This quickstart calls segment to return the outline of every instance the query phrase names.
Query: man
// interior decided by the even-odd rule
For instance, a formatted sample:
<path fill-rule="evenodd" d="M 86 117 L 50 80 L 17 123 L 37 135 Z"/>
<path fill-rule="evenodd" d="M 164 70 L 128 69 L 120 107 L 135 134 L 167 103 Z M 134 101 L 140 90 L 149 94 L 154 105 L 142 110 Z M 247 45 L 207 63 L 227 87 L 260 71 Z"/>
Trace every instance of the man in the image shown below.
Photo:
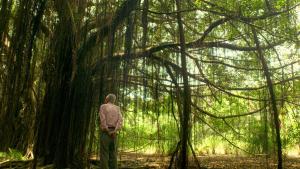
<path fill-rule="evenodd" d="M 117 132 L 121 130 L 122 124 L 123 119 L 120 111 L 120 107 L 115 105 L 116 97 L 114 94 L 108 94 L 105 100 L 105 104 L 102 104 L 99 111 L 101 132 L 100 143 L 100 161 L 101 169 L 116 169 L 118 168 L 117 163 Z"/>

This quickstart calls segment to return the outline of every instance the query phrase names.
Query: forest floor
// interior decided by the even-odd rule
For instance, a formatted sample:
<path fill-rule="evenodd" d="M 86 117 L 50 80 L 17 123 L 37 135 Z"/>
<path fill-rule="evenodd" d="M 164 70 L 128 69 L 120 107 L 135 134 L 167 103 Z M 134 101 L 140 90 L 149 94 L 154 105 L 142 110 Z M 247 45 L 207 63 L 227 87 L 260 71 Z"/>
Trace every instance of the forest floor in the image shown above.
<path fill-rule="evenodd" d="M 270 158 L 266 159 L 266 158 L 262 156 L 250 157 L 244 157 L 225 155 L 219 156 L 218 154 L 213 156 L 198 156 L 197 158 L 199 162 L 202 169 L 277 169 L 276 160 Z M 164 169 L 168 168 L 170 157 L 161 155 L 151 155 L 135 153 L 122 153 L 118 156 L 120 157 L 119 161 L 120 169 Z M 16 168 L 21 169 L 25 169 L 29 168 L 31 160 L 25 161 L 0 161 L 0 169 Z M 284 162 L 284 169 L 300 169 L 300 158 L 285 157 Z M 95 158 L 91 158 L 90 169 L 99 169 L 99 160 Z M 192 157 L 190 160 L 190 169 L 197 169 L 197 165 L 194 159 Z M 39 166 L 38 169 L 53 169 L 53 165 L 49 165 L 47 166 Z"/>
<path fill-rule="evenodd" d="M 211 169 L 276 169 L 277 167 L 276 160 L 269 158 L 268 159 L 264 156 L 248 157 L 244 157 L 225 155 L 214 155 L 212 156 L 198 156 L 197 158 L 200 164 L 201 168 L 206 169 L 204 168 Z M 166 156 L 158 155 L 150 155 L 135 153 L 122 153 L 119 160 L 120 164 L 120 169 L 161 169 L 168 168 L 170 157 Z M 300 158 L 285 157 L 284 160 L 284 169 L 300 169 Z M 197 165 L 194 159 L 192 157 L 190 160 L 190 166 L 189 168 L 193 169 L 197 169 Z M 95 169 L 97 168 L 96 165 L 94 165 Z"/>

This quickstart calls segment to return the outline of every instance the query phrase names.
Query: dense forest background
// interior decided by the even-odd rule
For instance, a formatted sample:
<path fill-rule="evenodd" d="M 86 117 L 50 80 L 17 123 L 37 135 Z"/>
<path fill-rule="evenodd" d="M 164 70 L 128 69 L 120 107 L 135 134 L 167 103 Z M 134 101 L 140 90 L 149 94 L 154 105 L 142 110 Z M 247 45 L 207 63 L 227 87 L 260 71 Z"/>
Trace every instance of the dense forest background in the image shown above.
<path fill-rule="evenodd" d="M 280 169 L 284 164 L 284 155 L 300 155 L 300 59 L 299 55 L 300 13 L 299 0 L 176 0 L 168 1 L 156 0 L 0 0 L 0 150 L 2 155 L 8 152 L 18 151 L 28 159 L 33 159 L 33 169 L 41 159 L 43 165 L 53 164 L 58 168 L 84 168 L 89 166 L 89 158 L 99 155 L 99 121 L 98 110 L 108 93 L 116 93 L 124 118 L 124 127 L 119 136 L 119 152 L 131 152 L 163 154 L 170 156 L 169 167 L 184 168 L 189 166 L 189 156 L 216 154 L 231 154 L 242 156 L 264 155 L 268 158 L 275 158 Z"/>

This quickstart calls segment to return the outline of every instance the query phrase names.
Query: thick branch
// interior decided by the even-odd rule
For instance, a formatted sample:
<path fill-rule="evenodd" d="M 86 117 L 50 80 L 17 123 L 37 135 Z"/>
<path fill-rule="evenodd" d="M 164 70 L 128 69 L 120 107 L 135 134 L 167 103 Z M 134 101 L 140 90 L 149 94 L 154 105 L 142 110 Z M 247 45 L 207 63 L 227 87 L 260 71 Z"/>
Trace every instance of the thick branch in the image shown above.
<path fill-rule="evenodd" d="M 234 115 L 222 116 L 218 116 L 208 112 L 202 109 L 194 103 L 192 102 L 191 104 L 195 109 L 201 113 L 202 113 L 210 117 L 218 119 L 222 119 L 233 118 L 239 117 L 246 116 L 261 112 L 265 107 L 259 109 L 251 112 L 243 113 Z"/>
<path fill-rule="evenodd" d="M 277 108 L 275 92 L 273 86 L 270 73 L 268 67 L 267 63 L 263 54 L 262 49 L 261 49 L 259 40 L 257 36 L 255 28 L 252 27 L 252 31 L 254 40 L 257 50 L 257 55 L 262 65 L 262 66 L 269 90 L 271 103 L 274 115 L 275 128 L 276 132 L 277 151 L 278 159 L 278 169 L 282 169 L 283 168 L 282 163 L 282 151 L 280 134 L 280 130 L 279 113 Z"/>

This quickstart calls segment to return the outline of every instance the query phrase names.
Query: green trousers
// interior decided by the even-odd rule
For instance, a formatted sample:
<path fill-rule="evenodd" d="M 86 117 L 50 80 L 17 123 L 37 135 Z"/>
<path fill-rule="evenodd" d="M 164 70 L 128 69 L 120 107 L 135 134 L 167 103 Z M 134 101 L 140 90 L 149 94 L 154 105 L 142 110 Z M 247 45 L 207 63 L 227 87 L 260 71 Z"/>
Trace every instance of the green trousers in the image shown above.
<path fill-rule="evenodd" d="M 103 132 L 101 133 L 100 144 L 100 165 L 101 169 L 118 169 L 117 160 L 117 136 L 114 138 L 110 137 L 107 133 Z"/>

